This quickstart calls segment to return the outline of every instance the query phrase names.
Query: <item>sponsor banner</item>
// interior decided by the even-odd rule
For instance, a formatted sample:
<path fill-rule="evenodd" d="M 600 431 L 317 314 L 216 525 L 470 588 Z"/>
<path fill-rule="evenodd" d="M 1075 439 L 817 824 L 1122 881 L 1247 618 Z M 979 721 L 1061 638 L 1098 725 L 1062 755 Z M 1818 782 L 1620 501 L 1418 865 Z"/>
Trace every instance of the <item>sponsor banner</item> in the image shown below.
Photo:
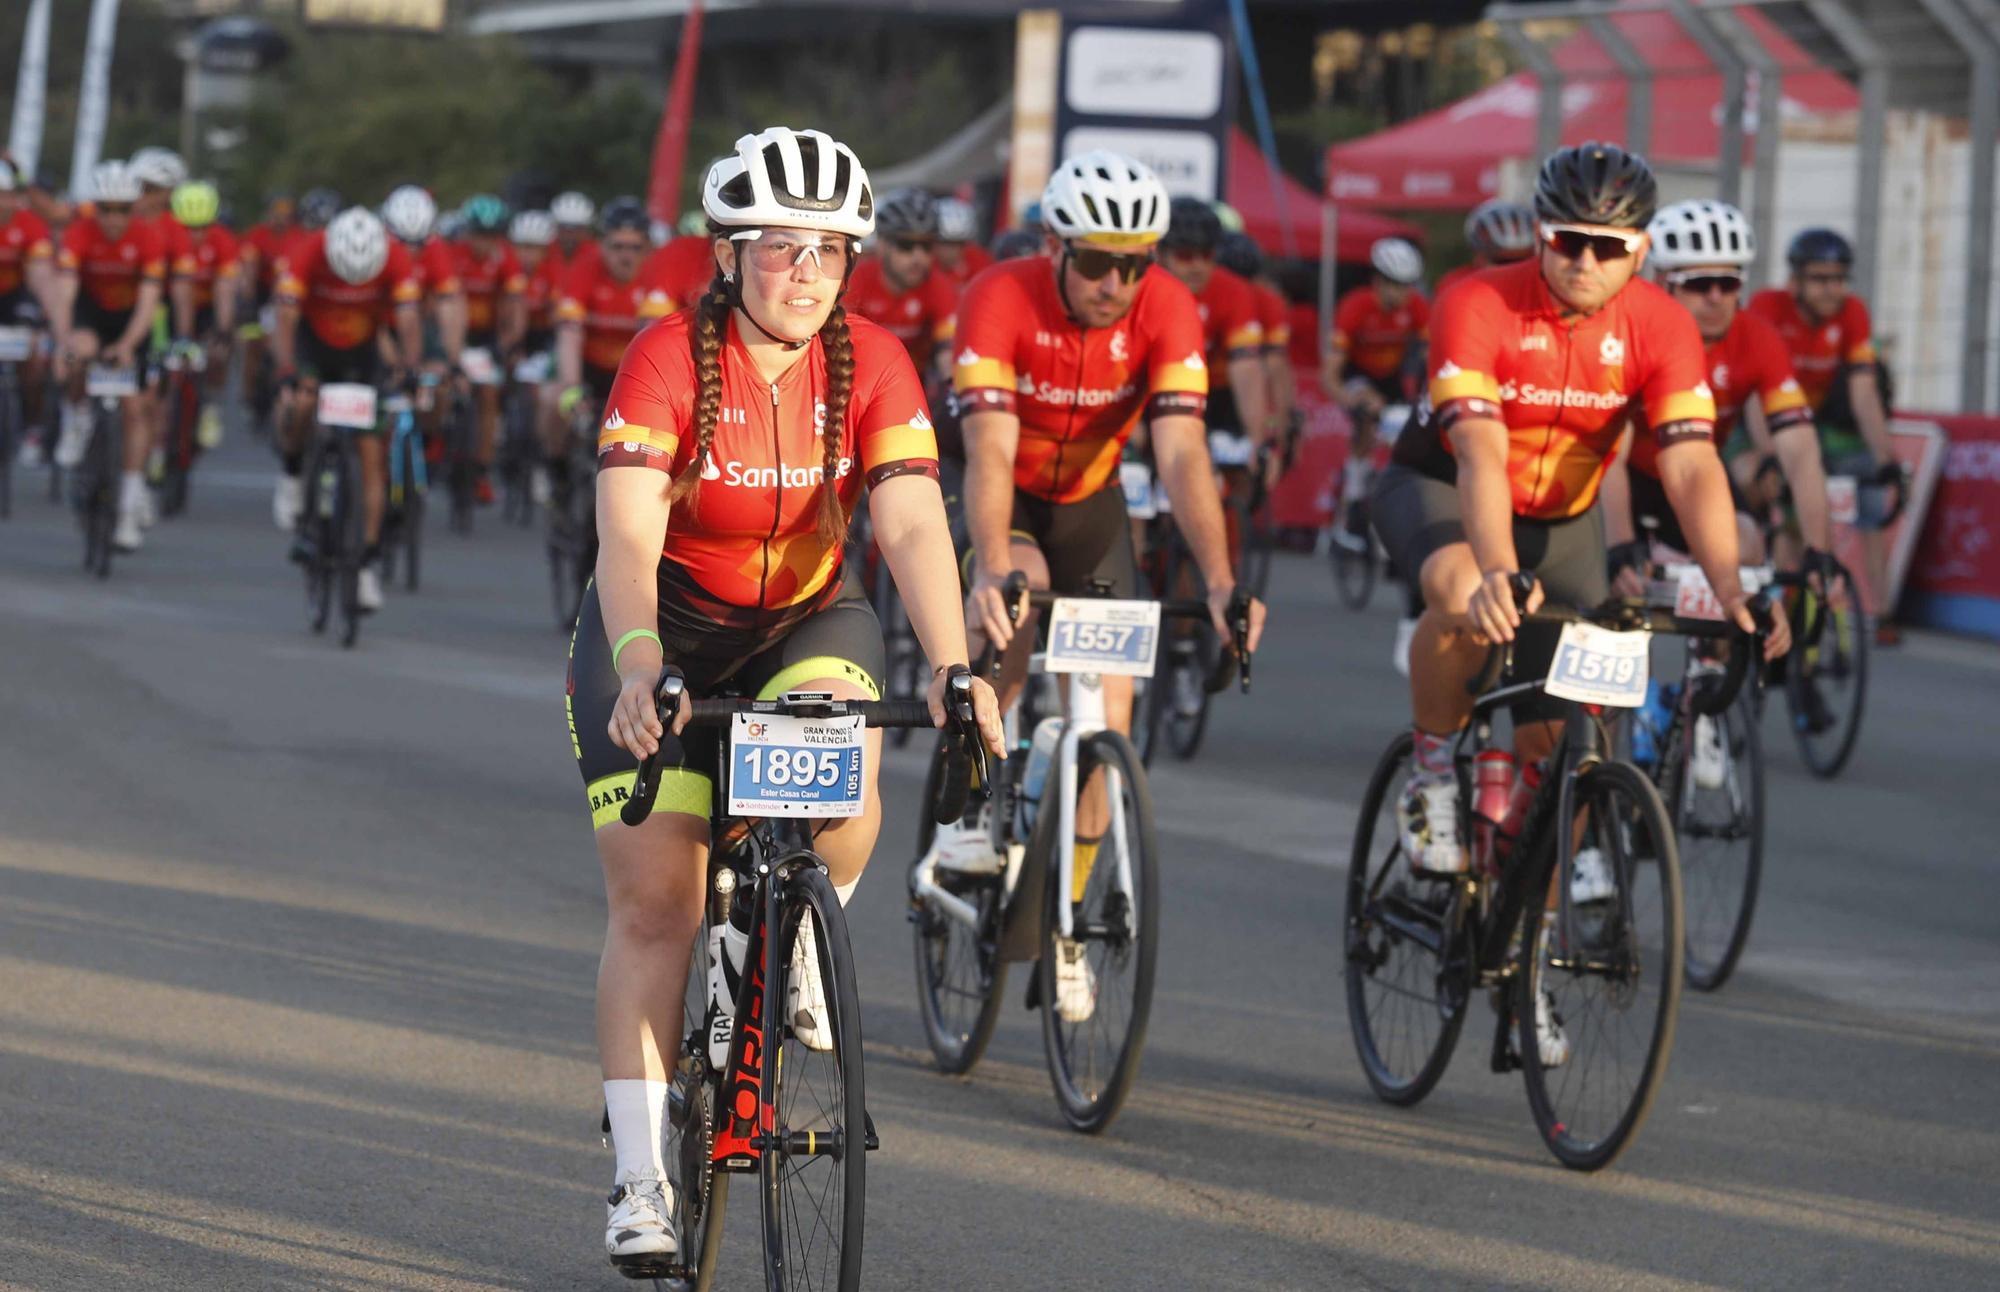
<path fill-rule="evenodd" d="M 1898 430 L 1913 421 L 1936 427 L 1943 436 L 1935 484 L 1909 559 L 1904 610 L 1920 623 L 2000 639 L 2000 417 L 1924 415 L 1898 419 Z"/>

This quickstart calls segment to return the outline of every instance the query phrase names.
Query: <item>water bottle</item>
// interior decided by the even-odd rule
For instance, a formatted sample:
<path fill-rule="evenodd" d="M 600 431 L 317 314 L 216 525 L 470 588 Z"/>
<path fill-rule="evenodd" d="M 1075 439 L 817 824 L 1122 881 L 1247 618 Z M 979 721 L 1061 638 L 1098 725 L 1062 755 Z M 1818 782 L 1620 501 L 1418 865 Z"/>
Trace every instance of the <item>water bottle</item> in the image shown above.
<path fill-rule="evenodd" d="M 711 1065 L 718 1072 L 726 1067 L 732 1042 L 736 1000 L 735 984 L 740 982 L 748 944 L 748 931 L 751 914 L 747 901 L 732 902 L 729 920 L 710 930 L 707 958 L 709 991 L 711 1003 L 711 1021 L 708 1045 Z"/>
<path fill-rule="evenodd" d="M 1648 680 L 1645 703 L 1635 710 L 1631 724 L 1633 763 L 1643 768 L 1649 768 L 1657 761 L 1659 738 L 1672 720 L 1671 704 L 1673 699 L 1657 680 Z"/>
<path fill-rule="evenodd" d="M 1488 749 L 1478 753 L 1474 763 L 1473 788 L 1474 797 L 1473 818 L 1475 838 L 1475 855 L 1484 868 L 1490 869 L 1495 847 L 1495 830 L 1506 817 L 1516 779 L 1516 760 L 1510 752 L 1502 749 Z"/>
<path fill-rule="evenodd" d="M 1032 833 L 1035 815 L 1062 731 L 1063 719 L 1057 716 L 1043 718 L 1037 725 L 1031 740 L 1021 786 L 1020 805 L 1022 816 L 1021 834 L 1025 836 Z"/>
<path fill-rule="evenodd" d="M 1539 789 L 1543 775 L 1540 763 L 1531 763 L 1520 768 L 1520 775 L 1514 786 L 1496 834 L 1495 846 L 1497 856 L 1504 857 L 1510 853 L 1521 832 Z"/>

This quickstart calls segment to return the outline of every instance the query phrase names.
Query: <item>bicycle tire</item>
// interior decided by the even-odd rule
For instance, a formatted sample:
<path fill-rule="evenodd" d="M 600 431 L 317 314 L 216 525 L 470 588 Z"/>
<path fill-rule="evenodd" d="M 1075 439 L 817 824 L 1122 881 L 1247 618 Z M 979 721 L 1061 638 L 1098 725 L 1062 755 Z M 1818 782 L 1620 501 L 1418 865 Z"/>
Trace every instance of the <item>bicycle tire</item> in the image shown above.
<path fill-rule="evenodd" d="M 1121 805 L 1132 830 L 1126 845 L 1128 867 L 1137 886 L 1137 900 L 1124 893 L 1122 903 L 1107 899 L 1119 895 L 1109 882 L 1100 888 L 1094 881 L 1116 873 L 1108 830 L 1085 884 L 1078 919 L 1105 929 L 1108 936 L 1083 939 L 1085 948 L 1109 945 L 1112 949 L 1091 963 L 1093 1005 L 1088 1017 L 1071 1023 L 1060 1016 L 1056 968 L 1059 904 L 1072 898 L 1058 891 L 1055 832 L 1061 815 L 1046 790 L 1034 837 L 1049 865 L 1037 968 L 1045 1056 L 1058 1106 L 1070 1128 L 1089 1135 L 1103 1132 L 1117 1116 L 1136 1081 L 1149 1021 L 1158 952 L 1159 882 L 1153 806 L 1149 786 L 1137 753 L 1124 735 L 1108 730 L 1087 735 L 1077 746 L 1077 784 L 1080 793 L 1100 769 L 1122 780 L 1126 801 Z M 1101 1064 L 1096 1061 L 1096 1047 L 1079 1054 L 1077 1028 L 1098 1020 L 1104 1011 L 1106 968 L 1131 970 L 1131 999 L 1121 1036 Z M 1091 890 L 1107 894 L 1103 909 L 1092 918 Z"/>
<path fill-rule="evenodd" d="M 830 880 L 818 866 L 800 866 L 788 878 L 766 970 L 783 1018 L 792 954 L 802 920 L 811 917 L 829 1014 L 830 1052 L 811 1051 L 787 1024 L 767 1032 L 779 1042 L 768 1046 L 763 1057 L 764 1088 L 775 1115 L 774 1145 L 761 1152 L 759 1161 L 767 1283 L 776 1292 L 791 1288 L 859 1290 L 865 1210 L 866 1111 L 858 989 L 846 922 Z M 820 1053 L 830 1053 L 836 1087 L 822 1098 L 802 1074 Z M 792 1137 L 808 1131 L 832 1143 L 827 1152 L 792 1153 Z M 819 1223 L 803 1236 L 794 1223 L 810 1212 Z M 798 1182 L 808 1175 L 826 1177 L 824 1188 Z M 800 1103 L 788 1105 L 788 1097 L 804 1088 Z M 807 1121 L 827 1124 L 813 1127 L 794 1119 L 795 1112 Z"/>
<path fill-rule="evenodd" d="M 323 509 L 318 493 L 325 471 L 324 460 L 325 448 L 321 448 L 313 457 L 304 476 L 306 484 L 302 532 L 310 538 L 310 556 L 305 565 L 306 599 L 308 621 L 313 633 L 323 633 L 330 619 L 334 592 L 334 572 L 329 553 L 331 549 L 331 528 L 327 518 L 321 514 Z"/>
<path fill-rule="evenodd" d="M 1699 788 L 1689 784 L 1672 792 L 1681 865 L 1686 933 L 1685 969 L 1688 985 L 1702 991 L 1717 991 L 1731 976 L 1747 942 L 1759 892 L 1766 820 L 1761 736 L 1749 693 L 1745 690 L 1716 721 L 1722 723 L 1728 772 L 1722 791 L 1732 799 L 1731 819 L 1719 827 L 1693 818 Z M 1745 844 L 1740 876 L 1709 860 L 1719 850 L 1692 846 L 1691 841 L 1730 843 L 1739 837 Z M 1672 738 L 1667 745 L 1670 758 L 1676 748 Z"/>
<path fill-rule="evenodd" d="M 0 519 L 11 518 L 13 494 L 13 473 L 22 415 L 18 383 L 11 372 L 4 386 L 0 386 Z"/>
<path fill-rule="evenodd" d="M 351 445 L 343 444 L 338 453 L 339 488 L 333 530 L 338 539 L 338 554 L 333 567 L 338 571 L 342 627 L 341 645 L 351 649 L 357 642 L 363 612 L 360 608 L 358 582 L 363 563 L 364 539 L 358 461 Z"/>
<path fill-rule="evenodd" d="M 114 549 L 113 534 L 116 523 L 124 447 L 122 413 L 92 400 L 93 429 L 88 459 L 86 526 L 86 568 L 101 580 L 109 577 Z"/>
<path fill-rule="evenodd" d="M 941 1071 L 952 1076 L 968 1073 L 984 1054 L 997 1024 L 1009 967 L 999 953 L 1000 924 L 1006 908 L 1005 874 L 979 876 L 940 871 L 935 881 L 980 910 L 981 926 L 975 930 L 914 896 L 911 915 L 920 1016 L 928 1042 Z M 918 815 L 917 860 L 927 853 L 938 831 L 932 806 L 942 787 L 948 737 L 940 736 L 928 769 Z M 951 1012 L 941 997 L 960 997 L 971 1003 L 968 1017 Z"/>
<path fill-rule="evenodd" d="M 455 398 L 448 411 L 449 420 L 446 430 L 447 477 L 450 496 L 449 524 L 454 533 L 468 534 L 472 531 L 476 474 L 472 459 L 473 419 L 475 415 L 468 401 Z"/>
<path fill-rule="evenodd" d="M 668 1113 L 663 1125 L 662 1159 L 674 1194 L 673 1217 L 683 1256 L 676 1269 L 653 1278 L 657 1292 L 709 1292 L 718 1269 L 730 1176 L 713 1169 L 712 1152 L 719 1095 L 714 1073 L 708 1063 L 706 1027 L 709 996 L 706 961 L 712 910 L 701 921 L 692 944 L 683 1004 L 682 1045 L 673 1068 Z M 689 1251 L 695 1253 L 692 1263 L 684 1258 Z"/>
<path fill-rule="evenodd" d="M 1869 663 L 1868 623 L 1854 578 L 1845 566 L 1832 560 L 1824 577 L 1827 590 L 1824 624 L 1817 644 L 1798 647 L 1784 674 L 1792 727 L 1803 761 L 1814 776 L 1826 780 L 1839 775 L 1853 755 L 1864 715 Z M 1823 710 L 1829 681 L 1850 691 L 1841 716 L 1830 728 L 1818 729 L 1816 710 Z"/>
<path fill-rule="evenodd" d="M 1461 924 L 1454 916 L 1446 885 L 1434 882 L 1424 894 L 1410 892 L 1393 797 L 1412 754 L 1413 736 L 1405 730 L 1392 741 L 1373 772 L 1361 804 L 1348 869 L 1343 930 L 1343 967 L 1350 1027 L 1366 1080 L 1378 1098 L 1396 1106 L 1410 1106 L 1426 1098 L 1448 1066 L 1468 1012 L 1470 959 Z M 1394 987 L 1385 993 L 1399 1002 L 1391 1012 L 1372 1007 L 1369 989 L 1380 970 L 1395 960 Z M 1427 1022 L 1434 1015 L 1437 1022 L 1413 1044 L 1390 1038 L 1391 1021 Z M 1372 860 L 1377 832 L 1386 824 L 1390 845 L 1377 866 Z M 1421 934 L 1433 924 L 1437 950 L 1425 948 Z M 1397 952 L 1409 949 L 1408 971 Z"/>
<path fill-rule="evenodd" d="M 403 472 L 404 490 L 400 535 L 403 552 L 404 582 L 406 589 L 413 592 L 419 589 L 421 574 L 421 549 L 426 490 L 416 483 L 422 466 L 422 452 L 418 437 L 413 434 L 404 438 L 405 463 Z"/>
<path fill-rule="evenodd" d="M 1616 896 L 1596 909 L 1572 908 L 1569 937 L 1562 934 L 1563 916 L 1545 920 L 1541 902 L 1529 901 L 1522 917 L 1521 963 L 1513 1005 L 1519 1051 L 1530 1107 L 1545 1144 L 1564 1167 L 1592 1172 L 1610 1165 L 1630 1146 L 1659 1092 L 1671 1054 L 1684 975 L 1683 895 L 1672 821 L 1653 783 L 1632 764 L 1608 760 L 1577 774 L 1572 801 L 1580 818 L 1589 812 L 1577 844 L 1605 843 Z M 1645 1052 L 1635 1063 L 1617 1055 L 1610 1063 L 1617 1078 L 1631 1081 L 1630 1091 L 1614 1090 L 1608 1099 L 1591 1099 L 1586 1073 L 1599 1048 L 1614 1042 L 1619 1017 L 1627 1016 L 1643 1036 Z M 1566 1062 L 1545 1065 L 1537 1041 L 1536 1000 L 1546 987 L 1570 1048 Z M 1553 832 L 1543 832 L 1529 893 L 1543 893 L 1555 856 Z M 1633 818 L 1594 807 L 1597 798 L 1622 795 L 1633 806 Z M 1559 974 L 1549 962 L 1552 938 L 1570 953 L 1564 958 L 1583 972 Z M 1659 928 L 1653 935 L 1637 930 L 1640 906 L 1658 910 Z M 1651 1008 L 1632 1009 L 1640 993 L 1633 981 L 1659 985 Z M 1625 836 L 1635 823 L 1651 836 L 1650 853 Z M 1597 822 L 1602 815 L 1622 825 L 1606 831 Z M 1611 983 L 1597 992 L 1578 983 Z"/>
<path fill-rule="evenodd" d="M 1331 560 L 1335 585 L 1342 604 L 1354 611 L 1365 610 L 1370 603 L 1377 579 L 1377 563 L 1372 549 L 1365 552 L 1355 552 L 1330 538 Z"/>

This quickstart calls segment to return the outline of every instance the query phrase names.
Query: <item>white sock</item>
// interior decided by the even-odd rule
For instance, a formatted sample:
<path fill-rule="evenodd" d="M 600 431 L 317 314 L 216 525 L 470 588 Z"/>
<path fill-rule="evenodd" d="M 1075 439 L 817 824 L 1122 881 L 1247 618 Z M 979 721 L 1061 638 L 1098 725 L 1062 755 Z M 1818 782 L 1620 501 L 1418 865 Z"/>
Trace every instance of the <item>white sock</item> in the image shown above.
<path fill-rule="evenodd" d="M 639 1079 L 615 1079 L 602 1082 L 616 1158 L 616 1179 L 621 1180 L 632 1174 L 649 1174 L 666 1177 L 663 1155 L 663 1131 L 669 1087 L 668 1082 Z"/>
<path fill-rule="evenodd" d="M 859 877 L 844 885 L 834 884 L 837 897 L 843 909 L 847 904 L 858 887 Z"/>
<path fill-rule="evenodd" d="M 135 471 L 124 471 L 122 475 L 122 505 L 128 509 L 138 505 L 147 489 L 144 473 Z"/>

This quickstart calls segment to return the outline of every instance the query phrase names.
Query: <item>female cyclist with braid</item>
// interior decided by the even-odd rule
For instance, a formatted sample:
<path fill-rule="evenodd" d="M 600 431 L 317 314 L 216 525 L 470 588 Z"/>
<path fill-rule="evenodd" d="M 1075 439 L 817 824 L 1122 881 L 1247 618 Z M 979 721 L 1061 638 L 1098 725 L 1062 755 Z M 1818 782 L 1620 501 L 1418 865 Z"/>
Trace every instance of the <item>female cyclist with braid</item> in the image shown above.
<path fill-rule="evenodd" d="M 610 912 L 598 979 L 597 1030 L 617 1165 L 605 1240 L 613 1265 L 645 1265 L 678 1250 L 660 1155 L 668 1070 L 680 1040 L 684 978 L 702 907 L 712 794 L 721 749 L 713 732 L 661 729 L 652 694 L 663 663 L 676 664 L 696 697 L 726 682 L 758 698 L 804 689 L 850 699 L 879 698 L 885 646 L 869 602 L 842 581 L 843 535 L 865 484 L 875 534 L 934 671 L 928 700 L 941 725 L 946 678 L 968 660 L 956 565 L 937 477 L 936 446 L 919 379 L 900 341 L 840 307 L 859 241 L 873 229 L 873 193 L 854 153 L 822 133 L 776 127 L 744 138 L 706 174 L 703 205 L 714 234 L 715 279 L 696 306 L 642 331 L 625 353 L 605 409 L 599 444 L 597 569 L 573 638 L 568 685 L 571 735 L 591 804 Z M 878 732 L 869 732 L 863 815 L 828 822 L 817 843 L 843 904 L 854 891 L 879 831 Z M 638 760 L 664 744 L 666 767 L 654 814 L 636 829 L 618 820 Z M 825 1009 L 810 959 L 795 971 L 789 1022 L 804 1044 L 824 1046 Z M 993 753 L 1002 753 L 1000 718 L 990 687 L 973 681 L 976 714 Z"/>

